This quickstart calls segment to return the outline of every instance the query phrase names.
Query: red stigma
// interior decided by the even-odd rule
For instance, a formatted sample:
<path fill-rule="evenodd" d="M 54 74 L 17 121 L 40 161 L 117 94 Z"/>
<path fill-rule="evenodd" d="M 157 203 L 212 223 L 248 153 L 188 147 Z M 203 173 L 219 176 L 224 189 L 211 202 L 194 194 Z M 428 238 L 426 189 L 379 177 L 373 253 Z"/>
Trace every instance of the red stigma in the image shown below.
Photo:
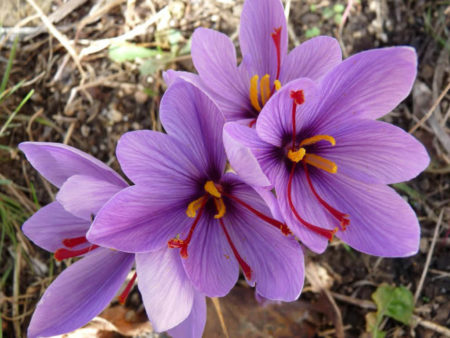
<path fill-rule="evenodd" d="M 248 127 L 252 128 L 256 123 L 256 119 L 253 119 L 248 125 Z"/>
<path fill-rule="evenodd" d="M 337 231 L 338 229 L 336 228 L 332 230 L 324 229 L 314 225 L 304 220 L 298 213 L 293 204 L 292 200 L 292 196 L 291 192 L 292 188 L 292 181 L 296 166 L 296 162 L 292 163 L 292 167 L 289 178 L 288 185 L 288 200 L 289 206 L 297 220 L 310 230 L 322 236 L 327 238 L 330 242 L 332 240 L 334 235 Z"/>
<path fill-rule="evenodd" d="M 251 212 L 264 221 L 277 228 L 286 236 L 291 235 L 292 233 L 285 223 L 280 222 L 276 220 L 265 215 L 252 207 L 248 204 L 237 197 L 233 195 L 226 193 L 221 190 L 221 193 L 225 196 L 235 201 L 246 208 Z"/>
<path fill-rule="evenodd" d="M 234 255 L 242 269 L 244 273 L 244 274 L 249 282 L 252 278 L 252 271 L 250 267 L 242 258 L 239 254 L 230 237 L 228 231 L 227 231 L 223 222 L 222 217 L 221 219 L 220 217 L 219 222 L 224 232 L 228 242 L 232 250 Z"/>
<path fill-rule="evenodd" d="M 290 96 L 293 100 L 292 113 L 292 125 L 293 129 L 292 134 L 292 145 L 291 149 L 295 152 L 296 134 L 296 116 L 295 118 L 297 104 L 298 105 L 302 105 L 305 101 L 304 94 L 303 90 L 298 90 L 294 91 L 290 91 Z"/>
<path fill-rule="evenodd" d="M 295 104 L 300 105 L 304 103 L 305 101 L 304 95 L 304 91 L 302 90 L 298 90 L 294 91 L 291 91 L 290 94 L 290 98 L 294 99 Z"/>
<path fill-rule="evenodd" d="M 125 304 L 127 298 L 133 286 L 137 276 L 136 271 L 123 291 L 118 297 L 118 300 L 121 305 Z"/>
<path fill-rule="evenodd" d="M 87 240 L 85 236 L 80 236 L 82 237 L 69 238 L 63 239 L 62 244 L 63 242 L 63 245 L 69 248 L 72 248 L 82 244 L 87 243 Z"/>
<path fill-rule="evenodd" d="M 201 216 L 203 213 L 205 205 L 209 198 L 204 198 L 202 203 L 198 211 L 198 213 L 190 229 L 187 237 L 183 240 L 176 238 L 172 239 L 168 241 L 168 247 L 171 248 L 180 248 L 180 254 L 182 258 L 186 258 L 188 257 L 188 253 L 187 249 L 192 237 L 194 231 L 199 221 Z"/>
<path fill-rule="evenodd" d="M 277 69 L 276 78 L 278 81 L 280 73 L 281 55 L 281 27 L 277 27 L 279 28 L 275 28 L 273 33 L 271 34 L 273 41 L 275 45 L 276 50 L 277 62 Z"/>
<path fill-rule="evenodd" d="M 68 258 L 72 258 L 80 256 L 85 254 L 99 247 L 98 245 L 91 245 L 87 247 L 82 249 L 76 250 L 69 250 L 65 248 L 61 248 L 55 251 L 54 256 L 57 261 L 61 261 Z"/>
<path fill-rule="evenodd" d="M 350 220 L 348 219 L 349 215 L 341 212 L 332 207 L 324 200 L 320 197 L 312 184 L 312 182 L 310 178 L 308 169 L 307 164 L 303 161 L 303 165 L 306 177 L 310 188 L 317 200 L 340 222 L 340 226 L 341 230 L 345 230 L 348 225 L 350 224 Z"/>

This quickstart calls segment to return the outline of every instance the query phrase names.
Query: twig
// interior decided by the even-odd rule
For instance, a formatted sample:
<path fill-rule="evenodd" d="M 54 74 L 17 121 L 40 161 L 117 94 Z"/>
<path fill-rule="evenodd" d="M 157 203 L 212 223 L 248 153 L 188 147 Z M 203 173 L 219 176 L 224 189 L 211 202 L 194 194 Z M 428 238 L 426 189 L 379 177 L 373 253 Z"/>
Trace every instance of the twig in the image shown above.
<path fill-rule="evenodd" d="M 423 284 L 425 280 L 434 250 L 437 238 L 438 238 L 440 227 L 441 225 L 444 212 L 444 209 L 441 209 L 441 210 L 435 229 L 433 237 L 430 248 L 428 252 L 428 253 L 423 271 L 417 288 L 414 297 L 414 303 L 416 303 L 419 297 L 423 287 Z"/>
<path fill-rule="evenodd" d="M 424 122 L 425 122 L 430 118 L 437 107 L 450 89 L 450 82 L 449 82 L 445 89 L 442 92 L 438 98 L 434 103 L 428 112 L 422 117 L 418 123 L 412 127 L 409 131 L 410 134 L 414 133 L 418 128 L 422 126 Z"/>
<path fill-rule="evenodd" d="M 219 318 L 220 323 L 223 331 L 226 337 L 227 338 L 229 338 L 228 330 L 227 329 L 224 319 L 222 311 L 221 311 L 219 299 L 215 297 L 211 298 L 212 301 L 215 309 Z"/>
<path fill-rule="evenodd" d="M 45 108 L 40 108 L 37 112 L 32 115 L 27 125 L 27 126 L 26 130 L 30 141 L 34 141 L 32 134 L 32 132 L 31 127 L 35 119 L 41 115 L 43 113 L 44 109 Z"/>
<path fill-rule="evenodd" d="M 26 0 L 35 10 L 44 24 L 52 35 L 59 41 L 71 56 L 75 63 L 83 79 L 85 77 L 85 73 L 81 65 L 79 56 L 78 55 L 70 43 L 66 36 L 61 33 L 53 24 L 34 1 L 35 0 Z"/>
<path fill-rule="evenodd" d="M 67 145 L 70 141 L 70 139 L 73 133 L 76 123 L 77 122 L 72 122 L 69 127 L 66 134 L 64 139 L 63 144 Z"/>
<path fill-rule="evenodd" d="M 348 17 L 349 17 L 350 11 L 352 9 L 353 5 L 353 0 L 347 0 L 347 5 L 343 14 L 342 17 L 341 21 L 338 28 L 338 40 L 341 46 L 344 56 L 347 57 L 348 55 L 345 45 L 343 41 L 342 36 L 343 28 L 346 22 Z"/>

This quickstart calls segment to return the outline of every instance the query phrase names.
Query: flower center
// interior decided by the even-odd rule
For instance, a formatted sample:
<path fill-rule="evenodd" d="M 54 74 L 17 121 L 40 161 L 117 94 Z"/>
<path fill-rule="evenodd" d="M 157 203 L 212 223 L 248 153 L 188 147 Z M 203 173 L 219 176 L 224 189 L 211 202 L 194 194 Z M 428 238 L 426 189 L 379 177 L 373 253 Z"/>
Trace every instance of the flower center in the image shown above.
<path fill-rule="evenodd" d="M 182 258 L 188 258 L 188 247 L 191 241 L 195 229 L 203 213 L 207 203 L 212 197 L 216 211 L 214 218 L 218 220 L 219 224 L 223 231 L 233 253 L 248 280 L 251 280 L 252 275 L 252 271 L 250 267 L 240 255 L 233 242 L 228 232 L 224 222 L 224 217 L 226 214 L 226 207 L 224 201 L 225 197 L 239 204 L 267 223 L 277 228 L 286 236 L 292 235 L 286 224 L 280 222 L 266 215 L 255 209 L 250 205 L 234 195 L 228 192 L 219 184 L 216 185 L 213 181 L 207 181 L 204 186 L 205 194 L 188 204 L 186 211 L 187 217 L 195 218 L 185 239 L 180 239 L 178 236 L 168 241 L 168 248 L 180 248 L 180 254 Z"/>
<path fill-rule="evenodd" d="M 85 236 L 70 238 L 63 239 L 62 243 L 66 248 L 60 248 L 55 251 L 54 256 L 56 260 L 61 261 L 65 259 L 71 258 L 78 257 L 87 253 L 94 250 L 94 249 L 98 248 L 98 245 L 90 245 L 86 247 L 79 249 L 72 249 L 78 246 L 88 243 L 88 242 Z"/>
<path fill-rule="evenodd" d="M 331 240 L 339 228 L 331 230 L 325 229 L 312 224 L 304 220 L 299 214 L 292 202 L 292 182 L 297 163 L 302 162 L 306 178 L 309 186 L 314 196 L 325 209 L 334 217 L 338 220 L 341 230 L 345 230 L 350 222 L 348 215 L 339 211 L 327 203 L 317 192 L 313 185 L 309 174 L 308 165 L 310 165 L 333 174 L 337 173 L 337 166 L 334 162 L 313 153 L 309 153 L 305 147 L 311 145 L 324 141 L 328 142 L 331 146 L 335 146 L 336 142 L 332 136 L 328 135 L 317 135 L 304 139 L 297 145 L 296 138 L 296 113 L 297 105 L 305 103 L 303 89 L 296 91 L 291 91 L 290 95 L 293 100 L 292 115 L 292 123 L 293 127 L 292 138 L 292 143 L 290 148 L 287 153 L 287 156 L 292 163 L 291 169 L 288 182 L 288 200 L 289 206 L 297 220 L 309 229 Z"/>
<path fill-rule="evenodd" d="M 252 107 L 258 112 L 260 112 L 265 104 L 273 94 L 273 93 L 281 88 L 281 84 L 279 80 L 280 71 L 281 67 L 281 27 L 273 29 L 275 31 L 271 34 L 276 50 L 277 64 L 277 68 L 276 77 L 271 87 L 270 74 L 265 74 L 259 82 L 259 76 L 255 75 L 251 78 L 250 83 L 250 87 L 249 96 Z M 255 119 L 250 122 L 249 126 L 252 127 L 256 121 Z"/>

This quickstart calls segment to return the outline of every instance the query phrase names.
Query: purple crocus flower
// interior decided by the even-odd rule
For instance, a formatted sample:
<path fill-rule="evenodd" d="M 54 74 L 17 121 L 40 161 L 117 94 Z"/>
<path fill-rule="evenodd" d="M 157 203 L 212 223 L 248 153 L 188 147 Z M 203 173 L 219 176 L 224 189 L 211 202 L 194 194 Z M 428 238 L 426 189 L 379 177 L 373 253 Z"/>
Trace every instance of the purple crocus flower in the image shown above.
<path fill-rule="evenodd" d="M 74 257 L 84 257 L 64 270 L 47 289 L 37 306 L 28 329 L 29 338 L 56 335 L 68 332 L 83 326 L 102 311 L 119 291 L 134 263 L 134 255 L 100 247 L 89 242 L 85 236 L 96 213 L 108 199 L 128 185 L 119 175 L 107 166 L 89 155 L 74 148 L 59 143 L 25 142 L 18 145 L 33 166 L 49 181 L 60 188 L 55 201 L 36 212 L 23 226 L 24 233 L 38 246 L 55 253 L 55 258 L 59 260 Z M 196 292 L 192 313 L 199 313 L 195 316 L 190 316 L 180 324 L 163 318 L 163 324 L 157 321 L 158 328 L 165 330 L 173 328 L 175 337 L 197 337 L 201 335 L 206 317 L 204 297 Z M 166 292 L 170 292 L 170 285 L 167 281 L 154 278 L 153 280 L 145 280 L 148 286 L 157 290 L 159 285 L 164 285 Z M 154 264 L 164 264 L 168 261 L 172 263 L 167 255 L 156 252 L 151 255 Z M 136 278 L 136 273 L 119 297 L 119 301 L 124 302 Z M 156 309 L 161 313 L 170 313 L 171 309 L 165 308 Z M 177 330 L 183 327 L 187 332 L 182 336 Z M 138 264 L 137 268 L 140 280 L 146 276 L 140 273 Z"/>
<path fill-rule="evenodd" d="M 359 251 L 378 256 L 408 256 L 418 251 L 420 228 L 414 211 L 395 191 L 385 185 L 410 179 L 419 174 L 430 162 L 425 148 L 416 139 L 401 129 L 376 119 L 391 111 L 410 91 L 416 75 L 416 55 L 414 49 L 407 47 L 395 47 L 367 51 L 352 56 L 333 69 L 318 83 L 306 78 L 292 81 L 275 94 L 263 109 L 256 123 L 256 129 L 251 129 L 234 122 L 226 124 L 224 135 L 225 145 L 232 167 L 246 180 L 258 185 L 273 184 L 281 211 L 289 227 L 300 240 L 315 252 L 323 252 L 334 233 L 345 242 Z"/>
<path fill-rule="evenodd" d="M 283 7 L 281 0 L 246 0 L 242 9 L 239 39 L 243 61 L 238 67 L 235 48 L 232 42 L 226 35 L 210 29 L 199 28 L 193 33 L 191 50 L 192 59 L 198 75 L 186 72 L 167 71 L 164 78 L 169 85 L 175 78 L 181 77 L 193 83 L 210 95 L 224 113 L 227 121 L 244 120 L 248 124 L 253 125 L 256 118 L 264 105 L 279 87 L 296 78 L 305 77 L 315 80 L 319 79 L 335 66 L 341 62 L 342 55 L 338 42 L 333 38 L 324 36 L 316 37 L 303 43 L 287 54 L 288 38 L 287 25 Z"/>
<path fill-rule="evenodd" d="M 160 117 L 167 134 L 151 131 L 138 131 L 126 133 L 118 142 L 117 156 L 123 171 L 136 185 L 123 190 L 112 198 L 98 214 L 88 234 L 89 241 L 122 251 L 136 253 L 138 264 L 141 252 L 160 250 L 169 246 L 171 251 L 182 257 L 182 266 L 193 285 L 199 292 L 211 297 L 225 296 L 237 281 L 240 266 L 249 284 L 256 285 L 257 292 L 266 298 L 290 301 L 297 299 L 303 286 L 303 254 L 299 244 L 289 233 L 286 225 L 269 217 L 270 211 L 260 196 L 233 173 L 225 173 L 226 159 L 222 138 L 224 118 L 214 103 L 194 85 L 178 79 L 166 92 L 161 102 Z M 186 305 L 185 297 L 179 294 L 178 304 L 181 311 Z M 166 266 L 165 271 L 169 275 L 179 268 Z M 150 276 L 152 267 L 145 267 Z"/>

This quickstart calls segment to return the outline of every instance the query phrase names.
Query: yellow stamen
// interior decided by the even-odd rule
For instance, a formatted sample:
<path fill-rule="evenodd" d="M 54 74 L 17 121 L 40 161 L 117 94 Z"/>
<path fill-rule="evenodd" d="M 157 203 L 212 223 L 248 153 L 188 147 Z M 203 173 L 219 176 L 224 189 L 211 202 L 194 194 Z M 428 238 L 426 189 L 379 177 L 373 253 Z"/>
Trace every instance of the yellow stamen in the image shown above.
<path fill-rule="evenodd" d="M 274 82 L 275 90 L 278 91 L 281 87 L 281 82 L 279 80 L 275 80 Z"/>
<path fill-rule="evenodd" d="M 217 219 L 221 218 L 225 215 L 226 209 L 225 205 L 222 198 L 214 198 L 214 200 L 217 210 L 218 211 L 216 215 L 214 215 L 214 218 Z"/>
<path fill-rule="evenodd" d="M 221 193 L 218 190 L 213 181 L 207 181 L 204 186 L 205 191 L 209 193 L 211 195 L 217 198 L 219 198 L 221 197 Z"/>
<path fill-rule="evenodd" d="M 305 139 L 302 142 L 301 140 L 300 146 L 302 146 L 314 144 L 320 141 L 327 141 L 333 146 L 335 146 L 336 142 L 334 138 L 332 136 L 326 135 L 315 135 L 315 136 Z"/>
<path fill-rule="evenodd" d="M 261 92 L 261 97 L 262 105 L 264 106 L 267 101 L 270 97 L 270 77 L 268 73 L 261 78 L 260 86 Z"/>
<path fill-rule="evenodd" d="M 201 206 L 205 197 L 206 196 L 203 196 L 189 203 L 186 212 L 187 216 L 191 218 L 195 218 L 196 217 L 196 213 L 197 211 Z"/>
<path fill-rule="evenodd" d="M 337 166 L 334 162 L 317 155 L 313 154 L 306 154 L 304 159 L 306 163 L 333 174 L 337 172 Z"/>
<path fill-rule="evenodd" d="M 259 77 L 258 75 L 254 75 L 251 79 L 250 84 L 250 100 L 252 105 L 258 112 L 261 111 L 261 107 L 259 103 L 258 96 L 258 83 Z"/>
<path fill-rule="evenodd" d="M 297 151 L 289 150 L 287 155 L 290 160 L 297 163 L 301 161 L 304 157 L 306 153 L 306 150 L 303 148 L 299 148 Z"/>

